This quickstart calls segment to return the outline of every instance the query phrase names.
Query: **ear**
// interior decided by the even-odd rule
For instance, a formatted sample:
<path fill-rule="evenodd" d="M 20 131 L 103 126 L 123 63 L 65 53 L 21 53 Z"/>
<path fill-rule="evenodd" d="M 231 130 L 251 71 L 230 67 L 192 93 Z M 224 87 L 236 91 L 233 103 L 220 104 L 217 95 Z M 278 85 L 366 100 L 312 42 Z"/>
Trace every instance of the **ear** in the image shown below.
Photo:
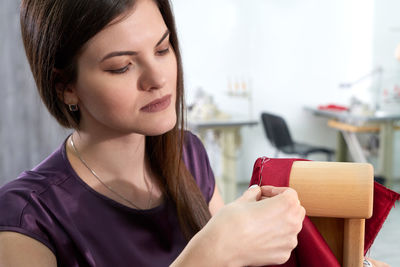
<path fill-rule="evenodd" d="M 73 104 L 77 104 L 79 99 L 78 98 L 75 87 L 73 84 L 68 84 L 64 81 L 66 81 L 64 73 L 61 70 L 57 69 L 53 69 L 53 70 L 55 74 L 55 87 L 58 98 L 63 102 L 68 105 Z"/>
<path fill-rule="evenodd" d="M 63 89 L 61 93 L 62 94 L 62 98 L 61 98 L 65 104 L 70 105 L 72 104 L 77 106 L 79 99 L 77 95 L 75 87 L 73 85 L 69 84 L 70 85 L 62 85 L 63 87 Z M 57 89 L 57 93 L 58 93 L 58 89 Z M 56 84 L 56 89 L 57 87 L 57 85 Z"/>

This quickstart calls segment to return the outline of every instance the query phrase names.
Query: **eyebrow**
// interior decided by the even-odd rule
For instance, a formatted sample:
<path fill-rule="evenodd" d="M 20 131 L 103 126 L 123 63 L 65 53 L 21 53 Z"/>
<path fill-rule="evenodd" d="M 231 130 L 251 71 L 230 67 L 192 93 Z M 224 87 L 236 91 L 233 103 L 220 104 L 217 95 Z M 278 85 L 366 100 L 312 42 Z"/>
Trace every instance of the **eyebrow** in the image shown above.
<path fill-rule="evenodd" d="M 108 54 L 104 57 L 102 58 L 100 62 L 102 62 L 112 57 L 128 55 L 137 55 L 138 53 L 134 51 L 116 51 Z M 160 45 L 169 35 L 170 33 L 169 29 L 167 29 L 155 46 L 156 47 Z"/>

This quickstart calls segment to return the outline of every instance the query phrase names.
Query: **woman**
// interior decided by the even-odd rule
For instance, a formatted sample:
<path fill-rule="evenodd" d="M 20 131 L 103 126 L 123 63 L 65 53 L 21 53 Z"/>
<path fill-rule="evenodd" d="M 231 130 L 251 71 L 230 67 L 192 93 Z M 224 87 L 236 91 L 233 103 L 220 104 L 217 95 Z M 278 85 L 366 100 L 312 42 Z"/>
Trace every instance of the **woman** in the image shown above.
<path fill-rule="evenodd" d="M 16 180 L 4 186 L 0 191 L 0 266 L 167 266 L 235 266 L 285 263 L 296 244 L 304 214 L 295 192 L 291 189 L 268 187 L 252 187 L 237 201 L 224 207 L 204 149 L 199 140 L 189 132 L 183 132 L 183 92 L 182 69 L 174 21 L 168 0 L 135 0 L 74 0 L 23 0 L 21 8 L 21 27 L 26 53 L 41 97 L 50 112 L 61 125 L 75 130 L 55 152 L 31 171 L 25 172 Z"/>

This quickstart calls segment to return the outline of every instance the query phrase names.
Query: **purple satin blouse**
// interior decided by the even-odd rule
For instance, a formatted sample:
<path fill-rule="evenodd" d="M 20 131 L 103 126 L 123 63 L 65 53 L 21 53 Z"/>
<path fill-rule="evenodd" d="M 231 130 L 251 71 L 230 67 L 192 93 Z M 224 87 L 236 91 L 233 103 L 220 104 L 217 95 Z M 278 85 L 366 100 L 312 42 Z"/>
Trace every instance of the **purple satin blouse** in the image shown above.
<path fill-rule="evenodd" d="M 28 236 L 37 240 L 47 246 L 55 255 L 59 266 L 168 266 L 180 253 L 187 243 L 181 231 L 177 217 L 175 205 L 167 199 L 159 206 L 148 210 L 136 210 L 123 205 L 95 191 L 80 179 L 72 168 L 67 158 L 64 143 L 46 159 L 32 170 L 22 173 L 19 178 L 3 186 L 0 190 L 0 231 L 14 231 Z M 187 131 L 185 138 L 185 144 L 183 156 L 183 160 L 196 181 L 207 202 L 209 202 L 214 191 L 215 181 L 205 149 L 198 138 Z"/>

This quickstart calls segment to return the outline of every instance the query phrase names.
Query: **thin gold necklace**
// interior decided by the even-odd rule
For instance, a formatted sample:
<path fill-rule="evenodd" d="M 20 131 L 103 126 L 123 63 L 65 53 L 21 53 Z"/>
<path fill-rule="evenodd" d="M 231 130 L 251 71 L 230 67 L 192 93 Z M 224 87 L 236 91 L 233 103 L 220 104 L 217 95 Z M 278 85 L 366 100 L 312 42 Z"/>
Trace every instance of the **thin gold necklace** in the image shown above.
<path fill-rule="evenodd" d="M 136 205 L 131 201 L 116 191 L 110 186 L 103 182 L 102 180 L 93 169 L 91 169 L 84 159 L 82 157 L 75 146 L 73 138 L 73 135 L 71 135 L 70 142 L 73 149 L 76 155 L 82 163 L 93 175 L 100 183 L 110 191 L 120 198 L 128 203 L 137 209 L 142 210 L 142 208 L 141 208 Z M 154 184 L 155 183 L 151 183 L 151 187 L 149 191 L 149 193 L 148 210 L 151 206 L 152 202 L 152 195 Z M 145 181 L 146 179 L 145 172 L 143 173 L 144 179 Z"/>

